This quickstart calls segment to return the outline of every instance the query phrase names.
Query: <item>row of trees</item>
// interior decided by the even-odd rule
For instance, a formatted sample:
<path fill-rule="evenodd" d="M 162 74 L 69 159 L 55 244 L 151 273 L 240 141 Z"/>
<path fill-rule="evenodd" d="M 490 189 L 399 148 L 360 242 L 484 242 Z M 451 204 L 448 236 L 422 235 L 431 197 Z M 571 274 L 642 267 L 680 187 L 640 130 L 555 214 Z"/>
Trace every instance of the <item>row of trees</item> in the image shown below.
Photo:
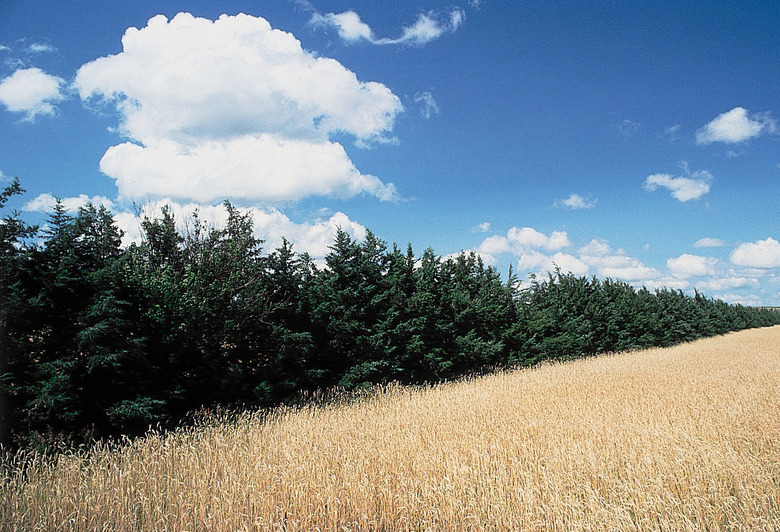
<path fill-rule="evenodd" d="M 350 389 L 381 382 L 430 383 L 488 369 L 531 364 L 544 360 L 676 343 L 739 329 L 780 323 L 780 313 L 735 306 L 670 290 L 638 290 L 620 281 L 579 277 L 558 272 L 524 287 L 511 272 L 506 281 L 471 252 L 444 260 L 429 249 L 416 258 L 410 245 L 405 251 L 387 244 L 369 232 L 361 242 L 339 230 L 322 267 L 316 265 L 308 255 L 295 253 L 288 242 L 266 255 L 254 234 L 251 218 L 226 202 L 228 220 L 224 227 L 210 227 L 194 214 L 186 231 L 179 231 L 170 212 L 142 221 L 143 243 L 125 248 L 110 211 L 89 204 L 72 215 L 56 204 L 44 231 L 25 225 L 15 212 L 5 216 L 0 224 L 0 352 L 2 441 L 18 443 L 139 434 L 151 425 L 172 426 L 197 409 L 224 406 L 267 406 L 299 399 L 302 393 L 335 387 Z M 17 180 L 0 194 L 0 207 L 21 190 Z"/>

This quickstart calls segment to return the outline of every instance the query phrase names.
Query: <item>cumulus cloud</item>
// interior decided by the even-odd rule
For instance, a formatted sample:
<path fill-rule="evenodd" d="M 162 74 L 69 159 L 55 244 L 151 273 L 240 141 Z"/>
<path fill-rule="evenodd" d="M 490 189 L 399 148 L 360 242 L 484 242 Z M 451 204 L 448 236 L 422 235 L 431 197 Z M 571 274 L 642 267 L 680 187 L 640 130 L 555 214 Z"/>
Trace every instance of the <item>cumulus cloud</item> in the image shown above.
<path fill-rule="evenodd" d="M 696 248 L 705 247 L 723 247 L 727 245 L 727 243 L 721 239 L 706 237 L 700 239 L 693 243 L 693 247 L 698 247 Z"/>
<path fill-rule="evenodd" d="M 753 243 L 744 243 L 735 248 L 730 255 L 730 259 L 733 264 L 746 267 L 763 269 L 774 268 L 780 268 L 780 242 L 770 237 L 765 240 L 760 240 Z"/>
<path fill-rule="evenodd" d="M 712 258 L 689 254 L 683 254 L 678 257 L 668 259 L 666 263 L 670 271 L 674 277 L 681 278 L 697 277 L 711 275 L 715 274 L 716 259 Z"/>
<path fill-rule="evenodd" d="M 561 206 L 570 209 L 592 209 L 598 201 L 589 197 L 584 197 L 573 192 L 568 198 L 560 200 L 556 200 L 555 206 Z"/>
<path fill-rule="evenodd" d="M 709 192 L 713 177 L 708 171 L 702 170 L 691 173 L 687 170 L 687 165 L 683 164 L 687 176 L 675 176 L 668 174 L 653 174 L 647 177 L 645 181 L 645 189 L 648 191 L 655 191 L 659 186 L 667 189 L 671 192 L 672 196 L 682 202 L 700 198 Z"/>
<path fill-rule="evenodd" d="M 10 76 L 0 81 L 0 101 L 10 112 L 26 113 L 24 120 L 30 122 L 34 121 L 37 116 L 52 116 L 56 111 L 56 104 L 64 99 L 63 89 L 65 85 L 65 80 L 59 77 L 47 74 L 38 68 L 18 69 Z"/>
<path fill-rule="evenodd" d="M 523 228 L 511 227 L 505 236 L 496 235 L 489 237 L 483 241 L 478 250 L 481 253 L 493 255 L 504 253 L 513 253 L 519 255 L 534 248 L 541 248 L 550 251 L 561 249 L 571 245 L 566 232 L 555 231 L 548 236 L 530 227 L 521 227 Z"/>
<path fill-rule="evenodd" d="M 392 134 L 395 117 L 404 110 L 399 98 L 381 83 L 359 81 L 355 74 L 336 61 L 306 52 L 292 34 L 272 28 L 265 19 L 247 15 L 221 16 L 216 22 L 181 12 L 170 20 L 161 15 L 151 18 L 143 29 L 129 28 L 122 39 L 123 51 L 116 55 L 103 57 L 81 66 L 73 83 L 83 100 L 114 105 L 120 116 L 119 132 L 129 141 L 110 148 L 101 161 L 101 170 L 117 181 L 120 197 L 172 197 L 206 202 L 226 198 L 261 201 L 300 198 L 311 194 L 346 196 L 367 193 L 384 200 L 397 198 L 394 186 L 357 170 L 342 145 L 332 140 L 333 135 L 351 135 L 359 147 L 396 142 Z"/>
<path fill-rule="evenodd" d="M 637 259 L 629 256 L 622 250 L 613 251 L 607 240 L 601 239 L 594 239 L 579 249 L 580 260 L 596 270 L 598 276 L 603 278 L 607 277 L 629 281 L 647 281 L 659 277 L 659 273 L 656 269 L 647 266 Z"/>
<path fill-rule="evenodd" d="M 59 198 L 60 202 L 67 211 L 74 213 L 81 207 L 83 207 L 90 203 L 96 206 L 104 206 L 108 209 L 112 209 L 115 205 L 113 201 L 103 196 L 94 196 L 90 197 L 85 194 L 73 197 Z M 27 211 L 51 212 L 56 204 L 58 198 L 49 193 L 43 193 L 25 204 L 21 209 Z"/>
<path fill-rule="evenodd" d="M 414 96 L 414 102 L 421 105 L 421 113 L 426 119 L 430 119 L 433 114 L 439 114 L 440 110 L 431 92 L 429 90 L 424 92 L 417 92 Z"/>
<path fill-rule="evenodd" d="M 321 259 L 328 253 L 336 234 L 337 229 L 341 228 L 354 238 L 360 240 L 366 237 L 366 227 L 349 219 L 344 213 L 338 212 L 311 221 L 295 222 L 282 212 L 274 208 L 255 207 L 241 208 L 242 212 L 250 214 L 254 227 L 255 236 L 264 241 L 264 247 L 269 253 L 281 245 L 283 237 L 293 244 L 296 252 L 301 253 L 306 252 L 316 259 Z M 193 213 L 197 212 L 200 220 L 213 227 L 224 227 L 229 216 L 224 205 L 203 205 L 192 202 L 180 203 L 166 198 L 142 204 L 138 213 L 125 211 L 115 215 L 115 219 L 119 228 L 124 231 L 123 244 L 141 243 L 141 221 L 144 217 L 159 218 L 165 206 L 174 217 L 175 223 L 180 230 L 185 231 Z"/>
<path fill-rule="evenodd" d="M 491 226 L 492 225 L 488 222 L 483 222 L 474 227 L 472 227 L 471 232 L 474 233 L 484 233 L 488 232 Z"/>
<path fill-rule="evenodd" d="M 701 144 L 709 144 L 714 142 L 737 143 L 745 141 L 765 133 L 773 133 L 777 126 L 776 121 L 767 113 L 757 113 L 750 116 L 747 109 L 740 107 L 736 107 L 731 110 L 721 114 L 696 132 L 696 143 Z"/>
<path fill-rule="evenodd" d="M 589 271 L 589 266 L 573 255 L 559 252 L 549 256 L 534 250 L 523 254 L 519 258 L 517 265 L 518 271 L 532 271 L 540 275 L 544 275 L 549 272 L 553 272 L 558 268 L 564 273 L 571 273 L 578 276 L 584 275 Z"/>
<path fill-rule="evenodd" d="M 311 24 L 316 26 L 331 27 L 336 29 L 340 38 L 349 43 L 364 41 L 377 45 L 389 45 L 402 44 L 416 46 L 421 46 L 440 37 L 446 33 L 455 32 L 465 22 L 465 13 L 462 9 L 455 7 L 444 13 L 433 11 L 421 13 L 412 25 L 404 27 L 400 36 L 396 38 L 376 38 L 370 26 L 361 20 L 358 14 L 352 10 L 337 14 L 331 13 L 321 14 L 316 12 L 312 15 Z"/>
<path fill-rule="evenodd" d="M 340 144 L 328 141 L 314 142 L 263 134 L 257 137 L 249 135 L 228 140 L 202 142 L 194 149 L 187 149 L 172 141 L 162 140 L 147 147 L 128 142 L 109 148 L 99 163 L 101 171 L 115 179 L 122 198 L 129 199 L 151 196 L 156 197 L 167 196 L 204 202 L 223 199 L 276 201 L 297 200 L 310 195 L 329 195 L 349 197 L 362 193 L 372 194 L 382 200 L 393 200 L 396 196 L 395 185 L 382 183 L 377 177 L 361 173 L 353 164 Z"/>
<path fill-rule="evenodd" d="M 715 278 L 698 284 L 702 289 L 709 290 L 751 289 L 756 289 L 760 288 L 760 284 L 759 280 L 755 278 L 735 276 L 729 276 L 727 277 Z"/>

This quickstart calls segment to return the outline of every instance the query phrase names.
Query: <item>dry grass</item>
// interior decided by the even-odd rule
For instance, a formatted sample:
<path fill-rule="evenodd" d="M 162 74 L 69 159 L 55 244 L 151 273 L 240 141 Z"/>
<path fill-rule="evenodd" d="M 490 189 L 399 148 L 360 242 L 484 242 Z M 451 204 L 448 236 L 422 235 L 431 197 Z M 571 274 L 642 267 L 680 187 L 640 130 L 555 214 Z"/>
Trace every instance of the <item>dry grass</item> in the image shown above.
<path fill-rule="evenodd" d="M 167 435 L 153 435 L 120 447 L 64 456 L 52 462 L 32 454 L 21 454 L 6 464 L 0 498 L 0 530 L 677 530 L 780 530 L 780 326 L 737 333 L 664 350 L 651 350 L 550 365 L 421 390 L 392 388 L 359 404 L 279 411 L 269 417 L 246 416 L 231 424 L 214 424 Z"/>

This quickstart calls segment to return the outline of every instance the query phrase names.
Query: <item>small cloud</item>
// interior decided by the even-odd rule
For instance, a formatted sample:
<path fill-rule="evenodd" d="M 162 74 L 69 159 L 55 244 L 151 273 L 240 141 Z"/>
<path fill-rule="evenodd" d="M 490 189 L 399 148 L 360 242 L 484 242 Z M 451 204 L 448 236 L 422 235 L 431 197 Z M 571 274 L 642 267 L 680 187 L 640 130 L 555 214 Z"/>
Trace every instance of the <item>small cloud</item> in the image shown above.
<path fill-rule="evenodd" d="M 488 232 L 491 226 L 492 225 L 488 222 L 484 222 L 472 228 L 471 227 L 471 232 L 474 233 L 484 233 Z"/>
<path fill-rule="evenodd" d="M 628 119 L 624 119 L 618 126 L 618 131 L 626 138 L 632 136 L 641 126 L 641 124 Z"/>
<path fill-rule="evenodd" d="M 704 247 L 723 247 L 727 245 L 727 243 L 721 239 L 705 237 L 700 239 L 693 243 L 693 247 L 699 248 Z"/>
<path fill-rule="evenodd" d="M 700 276 L 711 275 L 715 273 L 715 267 L 716 259 L 712 258 L 689 254 L 683 254 L 678 257 L 668 259 L 666 263 L 673 276 L 677 278 L 686 278 L 696 276 Z"/>
<path fill-rule="evenodd" d="M 440 110 L 431 92 L 427 91 L 423 92 L 417 92 L 414 96 L 414 102 L 421 104 L 421 113 L 426 119 L 430 119 L 433 114 L 439 114 Z"/>
<path fill-rule="evenodd" d="M 775 132 L 777 125 L 775 120 L 768 113 L 757 113 L 750 116 L 747 109 L 740 107 L 735 108 L 718 116 L 696 132 L 696 144 L 709 144 L 714 142 L 737 143 L 745 141 L 765 133 L 771 133 Z"/>
<path fill-rule="evenodd" d="M 730 256 L 731 263 L 741 266 L 764 269 L 771 268 L 780 268 L 780 242 L 770 237 L 765 240 L 758 241 L 754 243 L 743 243 L 733 250 Z"/>
<path fill-rule="evenodd" d="M 584 197 L 578 194 L 573 193 L 568 198 L 561 200 L 556 200 L 554 206 L 562 206 L 569 209 L 592 209 L 598 201 L 589 197 Z"/>
<path fill-rule="evenodd" d="M 421 46 L 440 37 L 446 33 L 455 32 L 465 22 L 465 12 L 460 8 L 455 7 L 445 13 L 434 11 L 420 14 L 414 24 L 403 28 L 401 36 L 396 38 L 376 38 L 373 31 L 368 24 L 364 23 L 356 12 L 351 10 L 341 13 L 331 13 L 321 14 L 315 11 L 311 18 L 310 23 L 315 26 L 330 27 L 335 28 L 342 39 L 349 43 L 363 40 L 376 45 L 384 45 L 405 44 L 415 46 Z M 307 2 L 306 6 L 311 8 L 311 4 Z"/>
<path fill-rule="evenodd" d="M 371 42 L 374 40 L 373 33 L 370 27 L 360 19 L 359 15 L 354 11 L 350 10 L 339 14 L 329 13 L 323 15 L 315 12 L 312 16 L 311 23 L 316 26 L 330 26 L 336 28 L 339 35 L 343 40 L 349 43 L 365 40 Z"/>
<path fill-rule="evenodd" d="M 480 9 L 482 4 L 482 0 L 468 0 L 468 5 L 473 8 L 478 10 L 479 9 Z"/>
<path fill-rule="evenodd" d="M 48 43 L 31 43 L 26 50 L 30 53 L 49 53 L 56 52 L 56 48 Z"/>
<path fill-rule="evenodd" d="M 26 113 L 24 121 L 33 122 L 38 115 L 51 116 L 56 112 L 55 104 L 66 98 L 62 91 L 66 81 L 59 77 L 50 75 L 37 68 L 19 69 L 10 76 L 0 81 L 0 101 L 9 111 Z"/>
<path fill-rule="evenodd" d="M 682 202 L 700 198 L 709 192 L 713 176 L 707 170 L 702 170 L 691 173 L 688 168 L 687 163 L 682 162 L 682 167 L 688 176 L 673 176 L 669 174 L 654 174 L 647 177 L 645 181 L 645 190 L 653 192 L 659 187 L 666 188 L 671 191 L 672 196 Z"/>
<path fill-rule="evenodd" d="M 681 128 L 681 124 L 676 124 L 674 125 L 669 127 L 664 130 L 664 133 L 669 136 L 673 136 L 677 134 Z"/>

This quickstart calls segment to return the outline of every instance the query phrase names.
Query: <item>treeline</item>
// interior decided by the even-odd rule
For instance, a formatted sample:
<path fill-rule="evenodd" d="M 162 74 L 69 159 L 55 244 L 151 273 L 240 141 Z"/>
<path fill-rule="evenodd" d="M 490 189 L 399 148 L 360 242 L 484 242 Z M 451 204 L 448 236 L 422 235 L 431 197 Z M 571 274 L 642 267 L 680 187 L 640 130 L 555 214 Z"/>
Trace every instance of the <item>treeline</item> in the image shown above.
<path fill-rule="evenodd" d="M 288 242 L 267 254 L 253 234 L 252 218 L 227 203 L 228 220 L 224 227 L 211 227 L 194 213 L 186 230 L 179 231 L 170 212 L 142 221 L 143 243 L 123 249 L 119 231 L 109 210 L 88 205 L 71 214 L 57 203 L 42 232 L 23 223 L 16 212 L 5 215 L 0 226 L 0 352 L 2 439 L 8 444 L 38 444 L 142 433 L 151 425 L 169 428 L 200 408 L 268 406 L 298 400 L 306 393 L 337 387 L 352 389 L 381 382 L 429 383 L 491 369 L 532 364 L 540 361 L 652 346 L 664 346 L 730 331 L 780 323 L 780 313 L 726 304 L 696 293 L 694 298 L 674 290 L 637 290 L 623 281 L 590 279 L 560 272 L 523 284 L 510 272 L 506 281 L 471 252 L 444 260 L 428 248 L 421 256 L 385 243 L 369 231 L 361 242 L 339 230 L 323 265 L 318 266 L 307 254 L 297 254 Z M 23 192 L 17 181 L 0 192 L 0 210 L 11 196 Z"/>

